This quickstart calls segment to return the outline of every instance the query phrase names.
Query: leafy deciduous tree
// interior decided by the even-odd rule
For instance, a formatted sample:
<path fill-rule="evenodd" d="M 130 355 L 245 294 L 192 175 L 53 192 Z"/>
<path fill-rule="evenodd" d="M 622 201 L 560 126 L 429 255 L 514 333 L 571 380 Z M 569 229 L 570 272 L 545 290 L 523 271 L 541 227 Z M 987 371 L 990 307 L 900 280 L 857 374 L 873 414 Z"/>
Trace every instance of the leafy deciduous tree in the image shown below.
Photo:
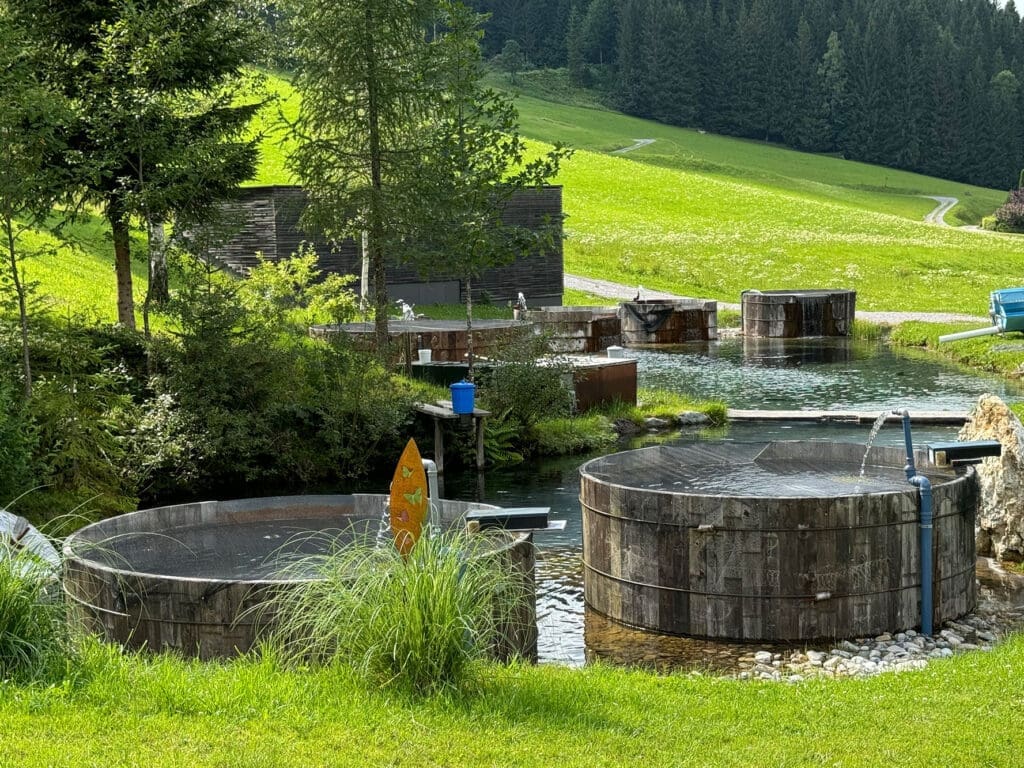
<path fill-rule="evenodd" d="M 36 67 L 75 109 L 68 128 L 71 151 L 66 155 L 68 170 L 73 172 L 86 200 L 101 205 L 112 231 L 118 291 L 118 320 L 124 327 L 135 328 L 129 229 L 132 216 L 200 218 L 255 170 L 256 138 L 242 136 L 260 102 L 242 99 L 246 83 L 242 67 L 257 56 L 259 37 L 250 17 L 239 13 L 239 0 L 210 0 L 182 3 L 171 0 L 116 0 L 100 3 L 84 0 L 55 4 L 46 0 L 8 0 L 13 17 L 30 30 Z"/>
<path fill-rule="evenodd" d="M 45 219 L 62 193 L 67 179 L 61 168 L 52 162 L 63 149 L 63 137 L 59 127 L 66 117 L 66 105 L 58 96 L 38 81 L 26 53 L 25 38 L 0 5 L 0 223 L 7 270 L 0 284 L 8 281 L 13 289 L 19 317 L 23 388 L 26 399 L 31 398 L 33 381 L 29 340 L 28 287 L 20 262 L 32 249 L 26 250 L 23 235 Z"/>
<path fill-rule="evenodd" d="M 530 64 L 520 44 L 514 39 L 507 40 L 500 53 L 491 60 L 495 66 L 508 73 L 510 81 L 515 85 L 517 73 L 529 68 Z"/>

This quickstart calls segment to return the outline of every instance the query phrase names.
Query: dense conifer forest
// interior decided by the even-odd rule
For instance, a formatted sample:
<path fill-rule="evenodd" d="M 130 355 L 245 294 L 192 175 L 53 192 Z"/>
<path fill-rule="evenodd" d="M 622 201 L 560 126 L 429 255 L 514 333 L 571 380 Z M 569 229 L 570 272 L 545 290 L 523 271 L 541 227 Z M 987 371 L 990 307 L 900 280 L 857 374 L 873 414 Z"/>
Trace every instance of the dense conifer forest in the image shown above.
<path fill-rule="evenodd" d="M 736 136 L 781 143 L 803 150 L 837 153 L 849 158 L 1002 189 L 1016 187 L 1024 160 L 1024 26 L 1012 0 L 1001 6 L 989 0 L 474 0 L 476 10 L 490 14 L 484 43 L 490 55 L 499 54 L 512 39 L 535 67 L 567 67 L 574 83 L 602 90 L 610 104 L 630 114 Z"/>

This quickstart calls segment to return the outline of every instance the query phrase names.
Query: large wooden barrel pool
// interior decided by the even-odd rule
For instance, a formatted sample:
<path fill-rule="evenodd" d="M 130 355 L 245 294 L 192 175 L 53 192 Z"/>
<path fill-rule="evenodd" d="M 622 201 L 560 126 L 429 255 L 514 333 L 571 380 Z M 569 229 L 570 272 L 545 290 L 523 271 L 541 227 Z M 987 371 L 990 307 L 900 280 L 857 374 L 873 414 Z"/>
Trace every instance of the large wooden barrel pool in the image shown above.
<path fill-rule="evenodd" d="M 289 496 L 194 503 L 142 510 L 88 525 L 69 537 L 64 544 L 65 586 L 72 621 L 105 639 L 133 649 L 166 650 L 203 659 L 230 657 L 250 650 L 267 625 L 266 614 L 258 608 L 273 591 L 302 583 L 308 576 L 293 566 L 311 555 L 320 554 L 357 536 L 373 536 L 380 527 L 387 499 L 384 495 Z M 493 556 L 523 579 L 524 595 L 502 647 L 495 649 L 495 655 L 536 659 L 535 558 L 530 534 L 508 534 L 495 540 Z M 442 523 L 458 525 L 467 510 L 489 506 L 442 499 Z"/>
<path fill-rule="evenodd" d="M 803 441 L 753 444 L 729 443 L 651 447 L 603 457 L 587 462 L 580 470 L 586 605 L 623 624 L 664 633 L 744 641 L 796 641 L 873 636 L 920 626 L 920 564 L 918 491 L 905 480 L 903 451 L 893 448 L 871 448 L 861 473 L 865 450 L 862 445 Z M 935 468 L 920 451 L 914 459 L 933 485 L 934 519 L 934 624 L 971 612 L 976 603 L 974 525 L 978 494 L 974 468 L 954 472 Z"/>

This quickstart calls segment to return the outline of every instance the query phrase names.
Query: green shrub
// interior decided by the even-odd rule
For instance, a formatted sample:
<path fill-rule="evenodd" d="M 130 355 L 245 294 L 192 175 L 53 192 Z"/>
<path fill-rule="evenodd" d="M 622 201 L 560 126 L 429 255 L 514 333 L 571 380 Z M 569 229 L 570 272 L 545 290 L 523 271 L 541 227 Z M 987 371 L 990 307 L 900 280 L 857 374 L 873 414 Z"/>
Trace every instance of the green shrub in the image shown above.
<path fill-rule="evenodd" d="M 20 393 L 13 384 L 0 379 L 0 507 L 9 505 L 16 498 L 32 488 L 35 483 L 33 453 L 37 437 L 27 406 Z"/>
<path fill-rule="evenodd" d="M 20 682 L 54 679 L 64 671 L 71 650 L 64 615 L 64 607 L 54 596 L 57 582 L 50 566 L 29 553 L 14 548 L 0 540 L 0 680 L 11 679 Z"/>
<path fill-rule="evenodd" d="M 1019 188 L 1010 191 L 1007 202 L 996 211 L 994 216 L 997 221 L 997 228 L 1003 231 L 1020 232 L 1024 231 L 1024 188 Z"/>
<path fill-rule="evenodd" d="M 523 437 L 519 425 L 509 419 L 507 412 L 492 417 L 484 422 L 484 442 L 485 458 L 489 464 L 506 465 L 521 463 L 525 458 L 522 452 L 525 448 L 523 444 Z M 462 452 L 464 457 L 468 449 L 472 451 L 475 461 L 475 446 L 467 446 L 467 440 L 462 440 L 463 447 Z"/>
<path fill-rule="evenodd" d="M 567 416 L 571 411 L 573 394 L 567 380 L 571 382 L 572 368 L 570 362 L 551 357 L 548 353 L 547 340 L 540 336 L 520 336 L 512 339 L 494 355 L 495 365 L 479 381 L 479 397 L 484 406 L 493 412 L 504 414 L 505 419 L 521 426 L 525 431 L 540 419 Z"/>
<path fill-rule="evenodd" d="M 417 695 L 460 688 L 472 679 L 475 664 L 500 645 L 512 625 L 516 605 L 526 596 L 524 580 L 513 570 L 505 567 L 503 554 L 493 552 L 494 541 L 490 536 L 453 533 L 421 538 L 406 559 L 389 543 L 379 547 L 373 538 L 360 538 L 325 557 L 297 564 L 298 572 L 320 577 L 279 593 L 261 608 L 275 618 L 275 629 L 266 646 L 270 654 L 298 664 L 339 662 L 350 666 L 367 683 Z"/>
<path fill-rule="evenodd" d="M 533 435 L 537 445 L 537 453 L 544 455 L 560 455 L 587 452 L 610 446 L 616 441 L 617 435 L 608 418 L 600 414 L 588 414 L 583 416 L 543 420 L 538 422 L 533 429 Z"/>
<path fill-rule="evenodd" d="M 58 516 L 76 510 L 89 518 L 127 511 L 134 507 L 141 478 L 125 442 L 138 420 L 140 411 L 135 395 L 143 390 L 122 359 L 114 341 L 107 342 L 79 319 L 69 318 L 59 322 L 37 323 L 39 348 L 42 352 L 37 357 L 37 373 L 30 408 L 37 435 L 38 462 L 42 467 L 37 485 L 46 486 L 46 495 L 26 497 L 23 503 L 37 518 Z"/>
<path fill-rule="evenodd" d="M 342 339 L 330 342 L 308 338 L 308 322 L 344 318 L 355 302 L 338 281 L 329 284 L 338 295 L 321 295 L 324 283 L 312 283 L 318 275 L 301 259 L 297 265 L 264 265 L 256 270 L 253 282 L 232 280 L 199 263 L 185 268 L 181 290 L 169 307 L 175 326 L 175 335 L 154 342 L 154 356 L 161 374 L 154 380 L 155 389 L 175 402 L 178 439 L 185 449 L 177 459 L 179 484 L 187 479 L 190 490 L 260 481 L 289 484 L 328 481 L 361 475 L 373 466 L 381 452 L 396 450 L 400 431 L 412 414 L 413 390 L 400 385 L 378 361 L 352 348 Z"/>

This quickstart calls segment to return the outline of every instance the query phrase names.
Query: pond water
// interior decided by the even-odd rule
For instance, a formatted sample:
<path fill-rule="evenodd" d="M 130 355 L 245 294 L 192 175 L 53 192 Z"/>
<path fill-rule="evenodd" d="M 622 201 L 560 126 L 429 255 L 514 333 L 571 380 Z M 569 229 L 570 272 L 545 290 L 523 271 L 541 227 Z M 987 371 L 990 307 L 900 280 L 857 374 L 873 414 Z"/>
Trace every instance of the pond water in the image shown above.
<path fill-rule="evenodd" d="M 1024 398 L 1023 388 L 992 377 L 980 376 L 951 367 L 915 351 L 895 350 L 875 342 L 860 342 L 843 338 L 782 340 L 733 337 L 719 341 L 687 344 L 664 351 L 626 349 L 626 356 L 638 359 L 638 379 L 640 386 L 674 391 L 701 399 L 721 400 L 736 409 L 808 409 L 878 411 L 897 405 L 911 410 L 964 411 L 983 393 L 993 393 L 1010 402 Z"/>
<path fill-rule="evenodd" d="M 884 346 L 841 339 L 761 340 L 728 339 L 718 342 L 686 345 L 667 351 L 627 350 L 627 355 L 638 359 L 639 386 L 667 389 L 698 398 L 724 400 L 730 407 L 745 409 L 813 409 L 879 411 L 905 407 L 911 410 L 967 412 L 981 394 L 993 392 L 1009 402 L 1022 399 L 1022 390 L 992 377 L 973 375 L 916 355 L 897 354 Z M 567 521 L 564 532 L 537 535 L 538 615 L 540 661 L 578 665 L 597 656 L 627 663 L 651 661 L 696 669 L 729 668 L 736 658 L 750 652 L 747 646 L 665 636 L 626 628 L 584 609 L 578 469 L 591 455 L 546 460 L 488 472 L 481 492 L 476 476 L 448 476 L 445 495 L 451 498 L 473 498 L 503 506 L 549 506 L 553 518 Z M 776 440 L 816 440 L 867 443 L 871 424 L 819 424 L 803 422 L 735 423 L 720 429 L 694 431 L 669 437 L 647 436 L 625 442 L 603 454 L 659 442 L 683 444 L 707 440 L 748 443 Z M 957 426 L 914 426 L 914 444 L 956 439 Z M 873 444 L 903 447 L 903 432 L 897 424 L 884 426 Z"/>

